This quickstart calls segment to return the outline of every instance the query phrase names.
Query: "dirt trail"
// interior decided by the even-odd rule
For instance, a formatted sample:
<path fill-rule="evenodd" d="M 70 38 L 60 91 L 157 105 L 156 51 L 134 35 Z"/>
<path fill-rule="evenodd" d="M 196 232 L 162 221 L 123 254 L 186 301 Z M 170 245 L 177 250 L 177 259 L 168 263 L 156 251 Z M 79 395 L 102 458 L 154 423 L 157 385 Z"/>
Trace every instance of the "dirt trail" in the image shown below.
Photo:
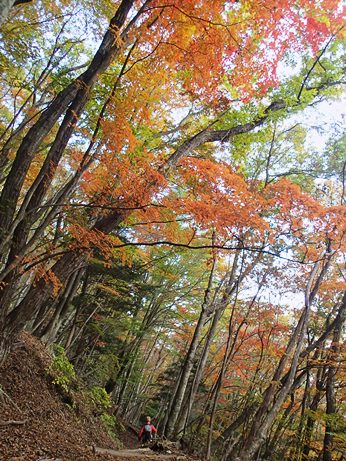
<path fill-rule="evenodd" d="M 102 454 L 113 455 L 115 460 L 138 461 L 138 460 L 157 461 L 179 461 L 188 460 L 187 456 L 182 454 L 174 453 L 157 453 L 148 448 L 127 449 L 119 450 L 104 449 L 100 448 L 96 448 L 95 451 L 98 454 Z"/>

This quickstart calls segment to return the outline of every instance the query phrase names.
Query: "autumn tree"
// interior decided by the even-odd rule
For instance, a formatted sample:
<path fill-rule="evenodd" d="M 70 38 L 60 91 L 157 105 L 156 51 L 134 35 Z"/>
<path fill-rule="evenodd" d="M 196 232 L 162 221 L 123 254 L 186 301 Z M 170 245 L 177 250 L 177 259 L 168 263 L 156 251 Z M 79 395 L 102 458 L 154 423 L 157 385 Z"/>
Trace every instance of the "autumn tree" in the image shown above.
<path fill-rule="evenodd" d="M 288 446 L 290 455 L 308 457 L 313 444 L 312 431 L 323 404 L 324 437 L 318 450 L 326 461 L 330 461 L 331 447 L 340 442 L 337 408 L 343 315 L 344 269 L 341 265 L 345 244 L 345 165 L 342 153 L 344 138 L 340 130 L 323 152 L 313 152 L 306 140 L 311 134 L 300 121 L 317 103 L 339 95 L 344 84 L 341 39 L 343 31 L 341 4 L 333 0 L 270 3 L 219 1 L 161 3 L 155 0 L 115 2 L 115 13 L 103 0 L 65 3 L 36 2 L 19 9 L 2 24 L 1 81 L 0 157 L 1 170 L 0 229 L 1 266 L 0 357 L 4 361 L 17 333 L 25 327 L 49 344 L 60 340 L 86 381 L 98 369 L 93 378 L 113 396 L 119 414 L 138 419 L 143 408 L 155 408 L 167 436 L 204 434 L 199 444 L 209 460 L 215 451 L 225 460 L 265 459 L 272 448 L 279 458 Z M 291 318 L 284 320 L 285 303 L 262 300 L 263 293 L 300 293 L 300 303 L 290 302 Z M 291 421 L 298 421 L 301 437 L 296 452 L 288 428 Z M 156 392 L 159 376 L 166 376 L 168 386 Z M 23 30 L 23 40 L 15 40 L 18 28 Z M 295 399 L 302 405 L 299 419 Z M 46 23 L 47 34 L 39 33 Z M 313 336 L 312 322 L 318 319 Z"/>
<path fill-rule="evenodd" d="M 141 200 L 148 200 L 162 181 L 162 175 L 167 176 L 181 158 L 208 141 L 226 141 L 237 135 L 251 131 L 262 125 L 272 113 L 285 108 L 287 103 L 280 99 L 265 108 L 257 107 L 249 117 L 232 128 L 224 109 L 228 106 L 227 88 L 233 88 L 240 100 L 247 101 L 256 93 L 263 94 L 277 81 L 274 71 L 278 61 L 286 50 L 290 37 L 292 44 L 302 49 L 310 44 L 315 52 L 327 35 L 338 31 L 338 15 L 326 7 L 325 14 L 333 15 L 333 31 L 329 30 L 321 18 L 320 11 L 308 2 L 305 6 L 305 17 L 287 3 L 278 8 L 253 7 L 251 19 L 244 23 L 238 19 L 248 13 L 245 7 L 217 1 L 206 15 L 204 6 L 184 5 L 162 6 L 149 1 L 139 5 L 125 1 L 121 3 L 99 48 L 85 71 L 61 90 L 41 113 L 36 110 L 17 137 L 18 150 L 6 176 L 1 197 L 1 217 L 2 247 L 7 259 L 1 276 L 4 283 L 2 320 L 13 333 L 57 290 L 59 284 L 64 285 L 76 269 L 85 264 L 86 253 L 72 248 L 50 272 L 50 276 L 37 280 L 36 285 L 17 306 L 13 305 L 13 288 L 20 277 L 20 267 L 61 210 L 61 205 L 68 199 L 86 169 L 102 154 L 102 164 L 113 158 L 104 148 L 126 146 L 128 152 L 144 137 L 141 128 L 147 115 L 154 112 L 158 103 L 184 91 L 183 104 L 198 97 L 201 105 L 206 107 L 205 120 L 200 118 L 202 131 L 187 139 L 171 153 L 162 147 L 162 154 L 147 158 L 154 169 L 143 174 L 143 186 L 148 193 Z M 80 157 L 70 180 L 51 196 L 51 190 L 73 133 L 83 129 L 84 113 L 94 85 L 96 93 L 104 84 L 100 78 L 118 55 L 120 61 L 118 75 L 113 82 L 113 88 L 100 109 L 98 121 L 89 129 L 90 145 Z M 93 232 L 109 233 L 127 216 L 127 212 L 117 210 L 107 216 L 103 213 L 93 217 Z M 45 156 L 37 175 L 26 185 L 27 175 L 47 136 L 53 134 L 51 141 L 43 151 Z M 286 26 L 281 19 L 283 14 L 289 14 L 295 19 L 296 29 L 286 28 L 286 41 L 279 40 L 279 31 Z M 166 83 L 158 90 L 147 81 L 148 68 Z M 137 192 L 121 204 L 127 208 L 139 207 Z M 272 64 L 273 73 L 269 74 L 267 55 L 275 45 L 275 58 Z M 302 91 L 308 91 L 306 78 L 296 97 L 299 103 L 302 98 Z M 175 85 L 169 85 L 163 73 L 173 72 Z M 6 147 L 13 143 L 13 132 L 7 130 Z M 143 87 L 142 94 L 133 92 L 136 82 Z M 253 85 L 247 77 L 250 72 L 258 75 Z M 112 126 L 115 121 L 120 128 L 114 139 Z M 254 61 L 249 58 L 256 49 L 259 57 Z M 243 34 L 244 27 L 252 28 L 252 34 Z M 101 127 L 103 147 L 97 142 Z M 292 38 L 297 34 L 301 34 L 299 45 Z M 222 89 L 223 75 L 227 75 L 228 81 Z M 95 172 L 103 172 L 98 160 Z M 133 105 L 126 106 L 123 97 Z M 125 23 L 131 9 L 131 19 Z M 35 232 L 30 231 L 36 222 Z M 135 108 L 135 115 L 128 116 Z M 121 207 L 118 199 L 114 204 Z M 3 337 L 11 337 L 10 332 Z M 306 29 L 306 17 L 309 25 Z"/>

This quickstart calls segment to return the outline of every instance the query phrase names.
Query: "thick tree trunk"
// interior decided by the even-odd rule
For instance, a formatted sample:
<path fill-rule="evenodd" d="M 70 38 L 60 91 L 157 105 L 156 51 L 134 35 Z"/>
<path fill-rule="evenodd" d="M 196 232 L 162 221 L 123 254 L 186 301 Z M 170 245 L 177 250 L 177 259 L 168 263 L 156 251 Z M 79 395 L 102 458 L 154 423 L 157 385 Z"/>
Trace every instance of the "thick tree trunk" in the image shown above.
<path fill-rule="evenodd" d="M 5 22 L 7 18 L 9 15 L 11 9 L 16 3 L 17 5 L 17 0 L 0 0 L 0 25 Z"/>
<path fill-rule="evenodd" d="M 1 331 L 0 340 L 0 366 L 2 366 L 6 360 L 11 350 L 11 349 L 13 342 L 13 335 L 11 331 L 5 331 L 4 327 L 0 324 Z"/>
<path fill-rule="evenodd" d="M 85 271 L 84 279 L 82 284 L 81 293 L 78 300 L 77 306 L 72 323 L 70 331 L 67 338 L 65 346 L 65 350 L 68 356 L 69 356 L 69 351 L 73 344 L 75 340 L 75 336 L 77 328 L 77 322 L 79 314 L 85 298 L 88 286 L 89 279 L 89 275 L 88 266 Z"/>
<path fill-rule="evenodd" d="M 75 295 L 80 283 L 80 280 L 83 273 L 84 269 L 82 269 L 72 274 L 69 280 L 61 298 L 58 306 L 43 331 L 42 330 L 41 338 L 44 343 L 48 345 L 54 343 L 58 335 L 60 329 L 64 322 L 66 322 L 66 318 L 69 311 L 71 301 Z"/>
<path fill-rule="evenodd" d="M 0 245 L 3 251 L 13 234 L 13 240 L 7 263 L 9 268 L 19 255 L 25 243 L 35 217 L 32 213 L 40 203 L 45 194 L 69 140 L 73 133 L 78 119 L 91 94 L 91 90 L 99 75 L 107 68 L 118 53 L 122 45 L 120 31 L 133 4 L 133 0 L 123 0 L 111 22 L 108 30 L 88 69 L 66 88 L 60 92 L 51 104 L 41 115 L 37 122 L 29 129 L 20 146 L 1 193 L 0 202 Z M 32 291 L 37 299 L 32 298 L 30 294 L 26 297 L 26 304 L 20 303 L 9 315 L 8 312 L 13 299 L 13 287 L 17 276 L 16 269 L 8 271 L 5 288 L 1 292 L 1 307 L 0 322 L 7 326 L 9 322 L 17 324 L 9 327 L 14 332 L 18 331 L 33 314 L 49 297 L 53 287 L 41 280 L 36 284 L 42 288 L 39 294 L 35 286 Z M 26 196 L 20 212 L 24 214 L 23 219 L 15 224 L 13 220 L 21 190 L 27 173 L 33 158 L 39 146 L 63 113 L 66 113 L 49 153 L 40 172 Z M 68 278 L 63 273 L 63 269 L 56 265 L 57 272 L 54 280 L 63 285 Z M 71 267 L 79 266 L 79 256 L 75 256 L 77 260 L 71 263 Z M 25 208 L 31 209 L 31 214 L 25 216 Z M 67 259 L 70 263 L 74 258 L 70 255 Z M 66 273 L 71 274 L 70 268 L 66 268 Z"/>
<path fill-rule="evenodd" d="M 55 289 L 59 289 L 59 284 L 64 287 L 67 282 L 73 273 L 81 268 L 86 264 L 87 258 L 85 254 L 71 252 L 66 255 L 57 262 L 52 270 L 54 274 L 53 280 L 49 283 L 43 278 L 39 279 L 36 284 L 31 289 L 22 301 L 5 317 L 3 317 L 0 327 L 1 336 L 0 343 L 0 347 L 4 346 L 3 350 L 0 349 L 0 356 L 5 357 L 15 337 L 24 326 L 28 322 L 33 319 L 34 315 L 39 309 L 53 294 Z"/>
<path fill-rule="evenodd" d="M 22 187 L 34 155 L 42 142 L 62 115 L 66 114 L 64 118 L 42 170 L 31 189 L 32 196 L 36 193 L 37 197 L 33 199 L 34 203 L 43 192 L 39 188 L 45 188 L 43 181 L 52 174 L 75 128 L 76 123 L 86 103 L 90 98 L 92 88 L 100 74 L 107 68 L 117 55 L 122 45 L 120 30 L 124 23 L 133 4 L 133 0 L 123 0 L 113 18 L 100 46 L 87 70 L 59 93 L 47 109 L 43 112 L 38 120 L 30 129 L 24 138 L 19 148 L 11 169 L 3 188 L 0 199 L 0 222 L 1 236 L 0 240 L 7 239 Z M 31 197 L 27 197 L 28 203 Z"/>

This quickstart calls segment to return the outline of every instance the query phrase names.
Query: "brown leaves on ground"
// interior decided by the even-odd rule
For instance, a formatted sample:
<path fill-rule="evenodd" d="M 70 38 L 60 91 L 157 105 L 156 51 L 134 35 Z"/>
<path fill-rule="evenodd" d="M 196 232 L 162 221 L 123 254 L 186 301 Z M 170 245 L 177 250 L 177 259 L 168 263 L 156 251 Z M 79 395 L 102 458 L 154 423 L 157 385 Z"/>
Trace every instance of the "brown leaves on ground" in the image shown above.
<path fill-rule="evenodd" d="M 92 453 L 92 445 L 116 449 L 116 443 L 107 434 L 100 421 L 93 417 L 90 407 L 80 399 L 75 410 L 62 401 L 61 397 L 47 375 L 46 370 L 49 366 L 51 360 L 50 356 L 41 343 L 36 339 L 27 334 L 21 334 L 19 347 L 10 355 L 0 372 L 1 399 L 0 420 L 3 424 L 0 427 L 0 461 L 36 461 L 40 460 L 83 461 L 116 459 L 105 455 L 96 455 Z"/>
<path fill-rule="evenodd" d="M 122 435 L 123 442 L 132 449 L 120 450 L 116 443 L 106 432 L 100 420 L 93 416 L 90 405 L 79 391 L 73 392 L 74 408 L 64 402 L 64 396 L 57 391 L 46 371 L 51 363 L 51 356 L 39 340 L 26 333 L 22 333 L 16 347 L 0 370 L 0 461 L 132 461 L 145 460 L 152 461 L 185 460 L 189 459 L 181 452 L 157 453 L 148 449 L 139 450 L 137 438 L 129 432 Z"/>

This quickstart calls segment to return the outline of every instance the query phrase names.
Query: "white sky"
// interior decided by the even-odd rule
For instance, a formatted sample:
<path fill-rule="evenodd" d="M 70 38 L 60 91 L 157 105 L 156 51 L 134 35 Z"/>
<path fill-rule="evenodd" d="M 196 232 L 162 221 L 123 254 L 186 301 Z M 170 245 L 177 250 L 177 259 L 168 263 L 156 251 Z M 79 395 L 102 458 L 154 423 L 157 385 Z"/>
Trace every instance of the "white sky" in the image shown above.
<path fill-rule="evenodd" d="M 332 126 L 338 123 L 345 133 L 346 129 L 346 94 L 339 100 L 325 101 L 313 107 L 307 108 L 304 112 L 303 116 L 299 117 L 304 125 L 309 127 L 311 131 L 311 135 L 308 139 L 309 145 L 314 149 L 319 150 L 324 148 L 329 135 L 332 131 Z M 319 132 L 318 128 L 323 129 L 324 133 Z M 346 159 L 346 152 L 345 157 Z"/>

